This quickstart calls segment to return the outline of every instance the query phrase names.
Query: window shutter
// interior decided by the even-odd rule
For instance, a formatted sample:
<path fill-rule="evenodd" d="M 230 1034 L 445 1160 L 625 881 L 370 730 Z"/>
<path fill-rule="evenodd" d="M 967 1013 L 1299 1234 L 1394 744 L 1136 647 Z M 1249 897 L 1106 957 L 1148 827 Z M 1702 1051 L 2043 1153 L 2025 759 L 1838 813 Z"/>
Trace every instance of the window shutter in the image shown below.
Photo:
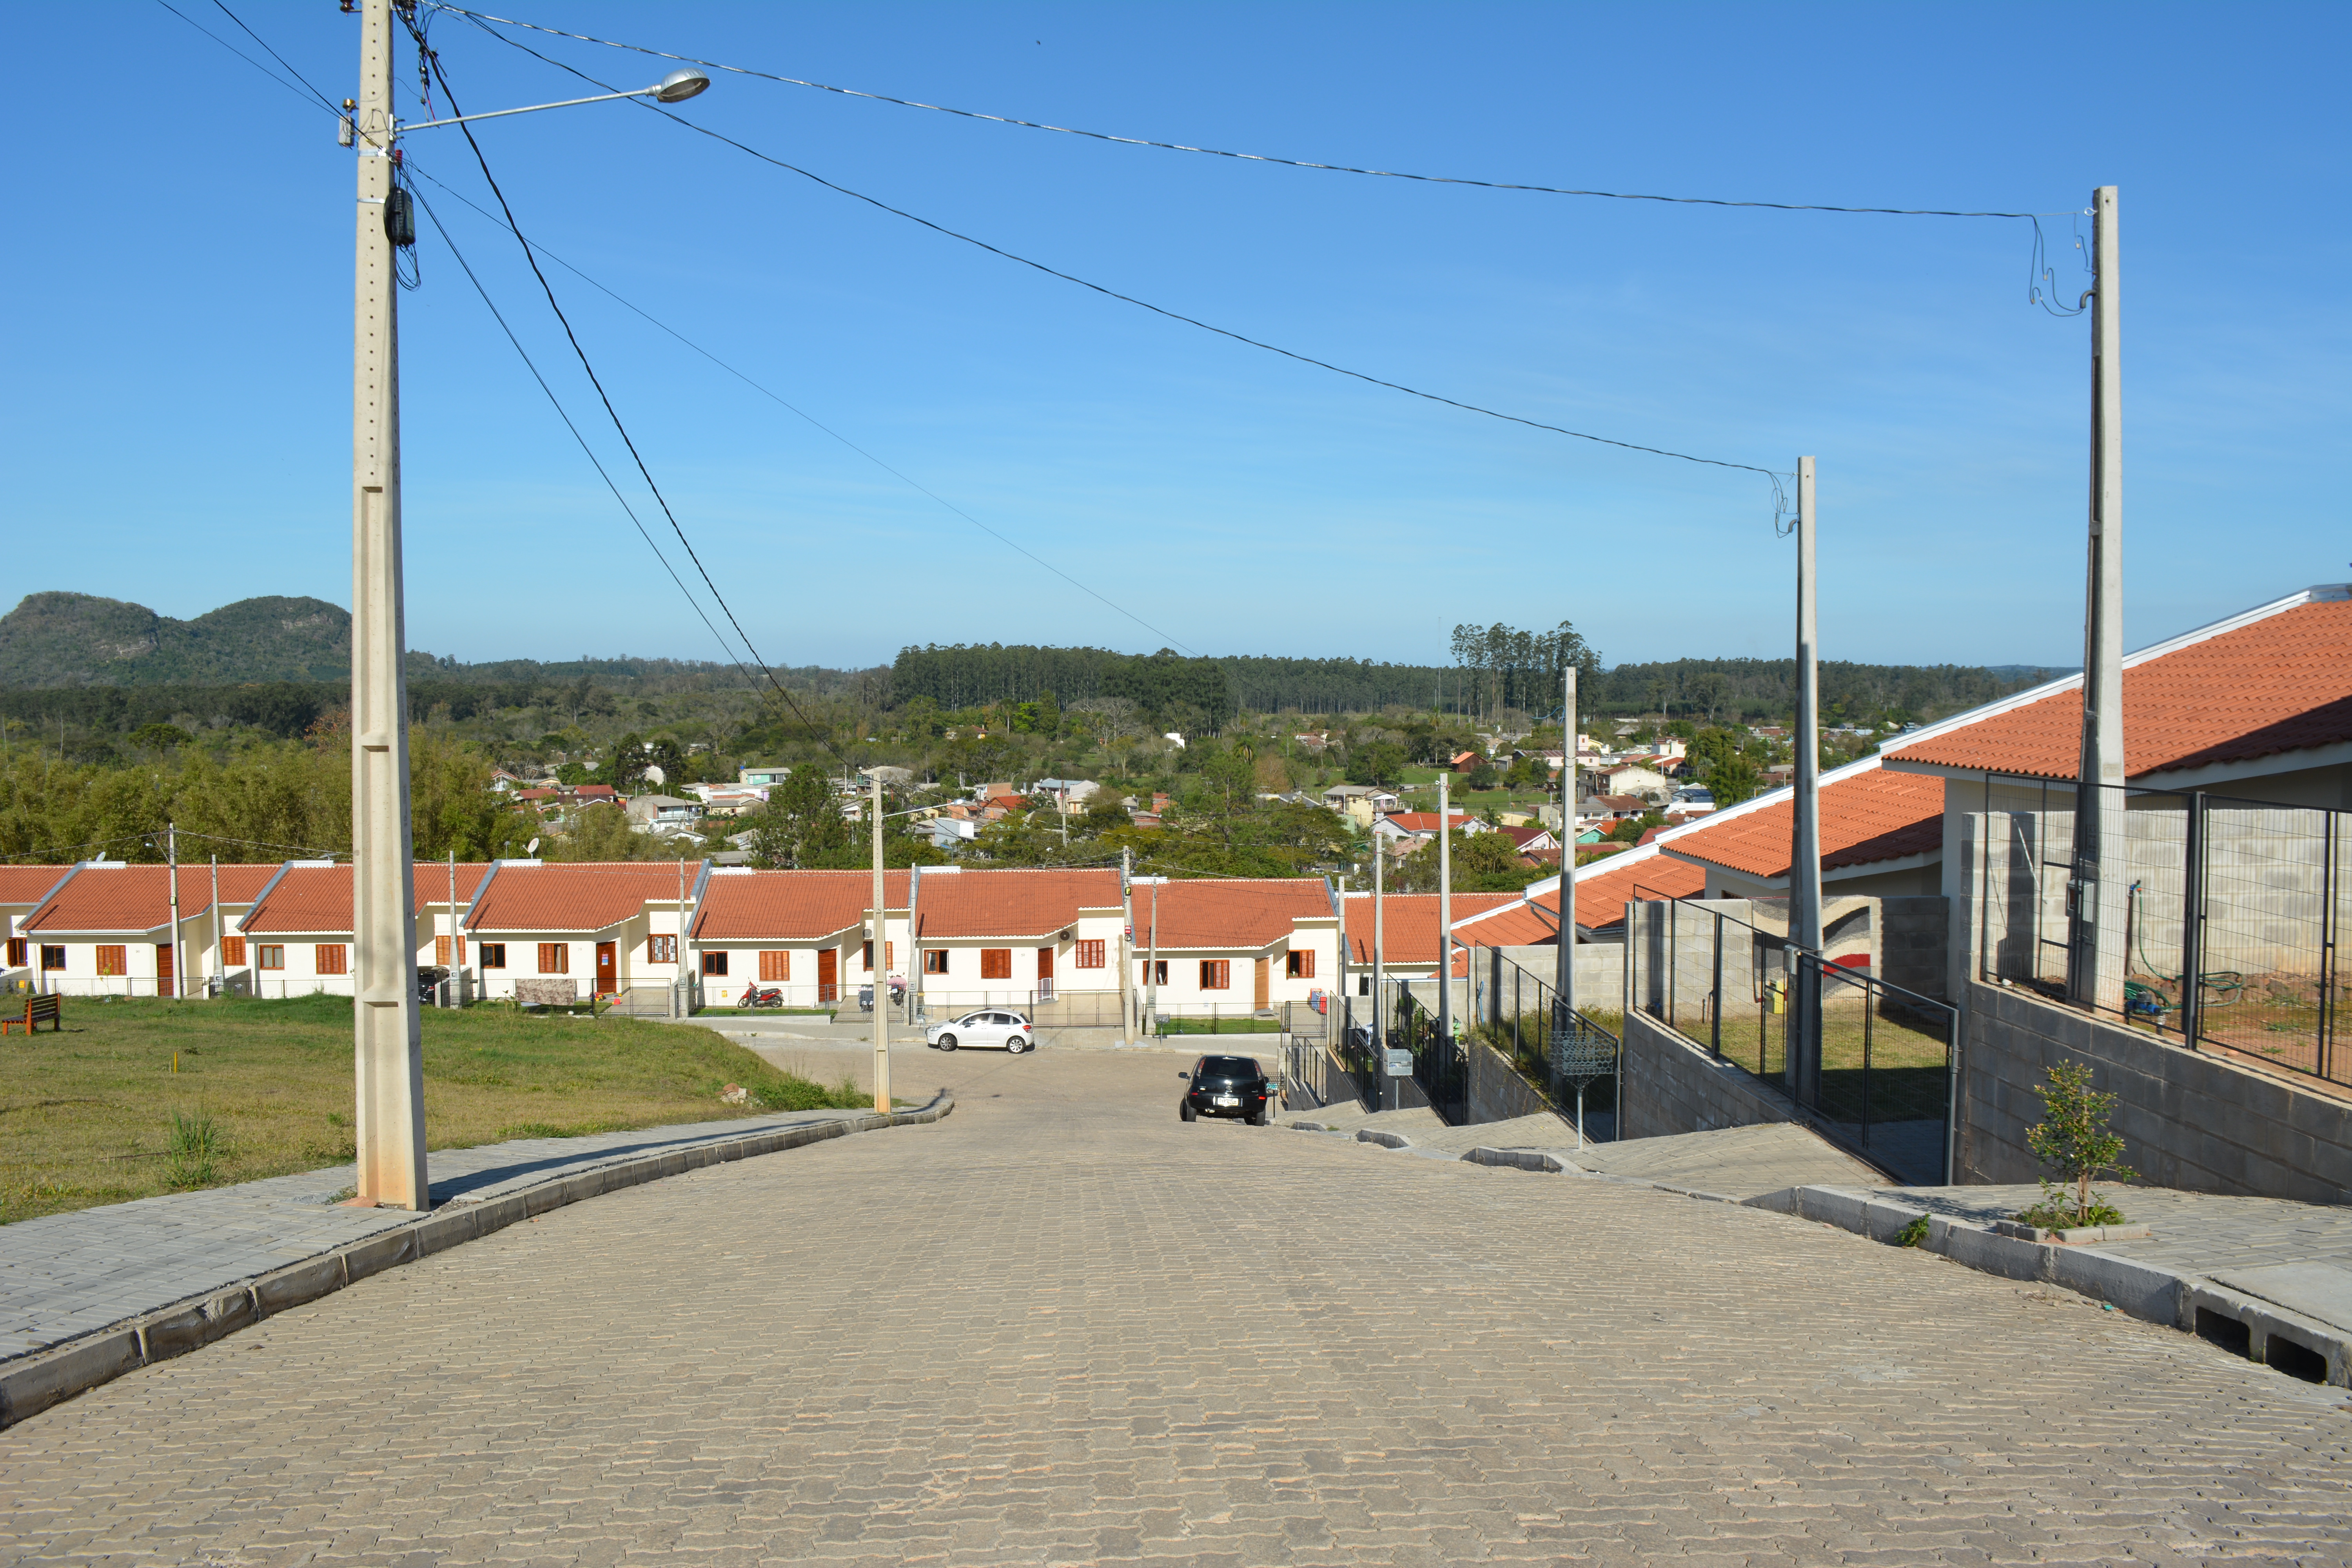
<path fill-rule="evenodd" d="M 450 948 L 452 944 L 448 936 L 436 936 L 435 939 L 436 964 L 446 967 L 449 965 L 451 961 Z"/>
<path fill-rule="evenodd" d="M 762 951 L 759 955 L 759 977 L 761 982 L 789 982 L 791 952 L 787 950 L 776 951 Z"/>

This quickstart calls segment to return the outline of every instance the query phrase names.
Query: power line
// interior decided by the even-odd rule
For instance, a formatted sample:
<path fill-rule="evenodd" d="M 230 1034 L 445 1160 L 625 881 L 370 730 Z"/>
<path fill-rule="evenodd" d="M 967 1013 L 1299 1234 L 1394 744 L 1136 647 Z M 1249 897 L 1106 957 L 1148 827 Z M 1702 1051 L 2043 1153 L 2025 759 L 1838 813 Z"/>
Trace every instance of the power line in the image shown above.
<path fill-rule="evenodd" d="M 457 122 L 504 216 L 566 337 L 636 467 L 712 596 L 770 685 L 806 728 L 817 729 L 788 690 L 779 683 L 704 566 L 627 431 L 537 260 L 533 248 L 524 237 L 468 123 Z M 464 114 L 438 60 L 412 26 L 411 30 L 456 116 Z M 825 731 L 821 733 L 822 743 L 846 767 L 852 765 Z"/>
<path fill-rule="evenodd" d="M 322 105 L 334 112 L 341 112 L 335 103 L 311 83 L 295 68 L 220 0 L 214 0 L 216 8 L 257 44 Z"/>
<path fill-rule="evenodd" d="M 1197 655 L 1196 650 L 943 498 L 825 424 L 544 247 L 527 241 L 541 254 L 805 422 L 986 533 L 1174 647 Z M 434 183 L 494 224 L 503 220 L 436 178 Z M 412 172 L 425 173 L 411 162 Z"/>
<path fill-rule="evenodd" d="M 168 0 L 155 0 L 158 5 L 234 55 L 244 60 L 266 77 L 299 98 L 307 90 L 310 99 L 332 113 L 341 113 L 340 110 L 297 74 L 298 87 L 241 50 L 171 5 Z M 245 28 L 248 36 L 252 36 L 250 28 Z M 243 29 L 244 25 L 240 20 L 237 25 Z M 271 50 L 272 57 L 276 58 L 275 51 Z M 237 20 L 232 13 L 231 20 Z M 293 68 L 288 67 L 289 73 Z"/>
<path fill-rule="evenodd" d="M 1116 143 L 1325 172 L 1506 191 L 1625 201 L 1833 214 L 2009 219 L 2071 216 L 2067 213 L 1917 209 L 1792 203 L 1607 191 L 1409 173 L 1217 149 L 1064 126 L 936 104 L 781 75 L 485 14 L 430 0 L 434 9 L 451 12 L 479 23 L 493 23 L 774 82 L 973 120 Z"/>
<path fill-rule="evenodd" d="M 674 124 L 721 142 L 759 160 L 935 232 L 1074 285 L 1234 342 L 1352 379 L 1467 412 L 1612 447 L 1760 475 L 1774 486 L 1775 519 L 1787 510 L 1782 480 L 1788 476 L 1759 466 L 1710 458 L 1599 436 L 1509 414 L 1422 390 L 1275 345 L 1159 306 L 1012 252 L 860 193 L 652 104 L 641 104 Z M 617 91 L 610 84 L 497 32 L 477 19 L 476 25 L 490 37 L 608 91 Z M 474 13 L 443 7 L 473 20 Z"/>

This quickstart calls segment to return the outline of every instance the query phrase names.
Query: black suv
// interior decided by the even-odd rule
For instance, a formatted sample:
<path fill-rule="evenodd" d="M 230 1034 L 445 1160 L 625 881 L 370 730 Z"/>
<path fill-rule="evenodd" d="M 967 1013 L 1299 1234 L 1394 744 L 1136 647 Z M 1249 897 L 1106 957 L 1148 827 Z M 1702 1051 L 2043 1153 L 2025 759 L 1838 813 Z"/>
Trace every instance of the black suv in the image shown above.
<path fill-rule="evenodd" d="M 1270 1109 L 1278 1102 L 1276 1086 L 1266 1078 L 1257 1059 L 1246 1057 L 1202 1056 L 1190 1071 L 1178 1075 L 1188 1079 L 1188 1087 L 1180 1100 L 1180 1119 L 1189 1123 L 1202 1116 L 1244 1119 L 1251 1126 L 1266 1126 Z"/>

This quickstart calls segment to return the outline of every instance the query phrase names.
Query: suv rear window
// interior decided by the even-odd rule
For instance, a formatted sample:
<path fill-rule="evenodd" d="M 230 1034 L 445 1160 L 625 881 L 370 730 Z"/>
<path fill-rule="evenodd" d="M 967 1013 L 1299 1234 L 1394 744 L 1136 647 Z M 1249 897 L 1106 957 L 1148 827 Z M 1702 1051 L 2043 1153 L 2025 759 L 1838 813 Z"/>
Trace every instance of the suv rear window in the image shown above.
<path fill-rule="evenodd" d="M 1198 1071 L 1200 1077 L 1211 1079 L 1256 1079 L 1264 1075 L 1255 1058 L 1221 1056 L 1202 1058 Z"/>

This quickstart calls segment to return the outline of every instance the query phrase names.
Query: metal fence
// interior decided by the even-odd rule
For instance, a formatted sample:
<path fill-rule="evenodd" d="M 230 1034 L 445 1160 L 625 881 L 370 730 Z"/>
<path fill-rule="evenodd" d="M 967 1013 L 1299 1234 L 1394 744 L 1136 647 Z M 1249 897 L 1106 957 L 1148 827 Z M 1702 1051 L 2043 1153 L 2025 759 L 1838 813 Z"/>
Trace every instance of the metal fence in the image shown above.
<path fill-rule="evenodd" d="M 1970 816 L 1974 936 L 1979 979 L 2027 987 L 2201 1047 L 2238 1052 L 2286 1069 L 2352 1086 L 2352 1062 L 2340 1046 L 2347 978 L 2340 955 L 2341 936 L 2352 922 L 2352 813 L 2194 793 L 2102 788 L 2108 851 L 2078 839 L 2074 786 L 1992 777 L 1985 781 L 1985 811 Z"/>
<path fill-rule="evenodd" d="M 1561 1005 L 1554 979 L 1528 970 L 1497 949 L 1477 949 L 1473 951 L 1469 1032 L 1501 1054 L 1531 1085 L 1539 1086 L 1553 1107 L 1569 1113 L 1578 1110 L 1580 1088 L 1585 1110 L 1615 1116 L 1616 1067 L 1620 1047 L 1617 1013 L 1571 1009 Z M 1594 1052 L 1601 1053 L 1605 1070 L 1595 1070 Z"/>
<path fill-rule="evenodd" d="M 1628 940 L 1628 1001 L 1633 1009 L 1662 1022 L 1815 1114 L 1811 1125 L 1908 1184 L 1942 1184 L 1949 1180 L 1955 1048 L 1959 1037 L 1959 1011 L 1949 1004 L 1885 983 L 1861 968 L 1796 947 L 1783 932 L 1758 926 L 1701 902 L 1661 900 L 1636 905 Z"/>

